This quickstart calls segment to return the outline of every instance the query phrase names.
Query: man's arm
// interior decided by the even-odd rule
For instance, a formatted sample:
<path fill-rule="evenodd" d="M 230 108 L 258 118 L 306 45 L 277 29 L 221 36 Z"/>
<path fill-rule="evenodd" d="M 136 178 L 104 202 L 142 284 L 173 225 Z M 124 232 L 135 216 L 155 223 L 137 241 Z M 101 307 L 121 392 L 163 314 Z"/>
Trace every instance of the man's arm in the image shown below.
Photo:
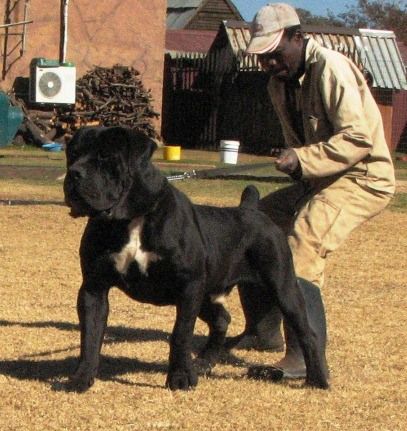
<path fill-rule="evenodd" d="M 294 149 L 301 165 L 303 177 L 324 177 L 344 172 L 366 157 L 369 153 L 373 145 L 365 115 L 359 84 L 354 72 L 350 64 L 345 60 L 333 67 L 325 67 L 319 82 L 320 95 L 328 119 L 333 129 L 333 135 L 325 142 L 320 142 L 299 148 Z"/>

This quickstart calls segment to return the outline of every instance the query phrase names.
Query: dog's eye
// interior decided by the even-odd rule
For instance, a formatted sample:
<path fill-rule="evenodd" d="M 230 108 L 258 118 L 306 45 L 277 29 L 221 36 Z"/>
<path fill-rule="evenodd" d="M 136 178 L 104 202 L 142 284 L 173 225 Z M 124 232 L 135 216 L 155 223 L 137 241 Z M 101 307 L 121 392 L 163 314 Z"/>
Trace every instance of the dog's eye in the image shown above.
<path fill-rule="evenodd" d="M 114 153 L 112 153 L 111 147 L 110 147 L 107 145 L 103 145 L 103 142 L 101 146 L 100 144 L 96 149 L 96 156 L 99 162 L 106 162 L 112 159 Z"/>

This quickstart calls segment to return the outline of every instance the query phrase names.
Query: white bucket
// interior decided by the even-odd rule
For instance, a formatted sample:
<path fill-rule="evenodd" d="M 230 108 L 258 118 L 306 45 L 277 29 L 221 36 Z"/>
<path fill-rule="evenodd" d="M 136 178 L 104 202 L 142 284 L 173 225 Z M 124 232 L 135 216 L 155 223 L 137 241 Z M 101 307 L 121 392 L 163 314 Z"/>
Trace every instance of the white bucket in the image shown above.
<path fill-rule="evenodd" d="M 222 163 L 235 164 L 237 163 L 238 157 L 238 152 L 240 144 L 239 141 L 229 140 L 221 140 L 220 143 L 220 160 Z"/>

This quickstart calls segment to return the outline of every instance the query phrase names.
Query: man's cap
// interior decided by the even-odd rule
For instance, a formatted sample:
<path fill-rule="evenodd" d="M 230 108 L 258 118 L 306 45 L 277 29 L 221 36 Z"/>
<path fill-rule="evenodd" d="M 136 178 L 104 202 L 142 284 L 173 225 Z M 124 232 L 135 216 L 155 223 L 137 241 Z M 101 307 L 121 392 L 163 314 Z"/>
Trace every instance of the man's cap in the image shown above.
<path fill-rule="evenodd" d="M 251 24 L 251 40 L 245 52 L 248 54 L 261 54 L 274 51 L 280 42 L 284 32 L 284 29 L 301 24 L 299 18 L 294 8 L 288 4 L 282 3 L 269 3 L 261 8 L 256 14 Z"/>

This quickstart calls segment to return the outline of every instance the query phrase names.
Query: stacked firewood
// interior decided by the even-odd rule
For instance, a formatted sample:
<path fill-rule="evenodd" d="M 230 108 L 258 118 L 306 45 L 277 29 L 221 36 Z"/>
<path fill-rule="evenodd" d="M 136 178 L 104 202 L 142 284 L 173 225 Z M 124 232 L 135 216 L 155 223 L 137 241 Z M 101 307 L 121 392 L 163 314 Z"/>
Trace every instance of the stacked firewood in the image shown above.
<path fill-rule="evenodd" d="M 152 93 L 143 86 L 139 72 L 131 67 L 116 65 L 111 68 L 97 66 L 82 77 L 76 81 L 76 101 L 75 105 L 38 106 L 32 105 L 11 93 L 9 97 L 12 104 L 21 108 L 24 113 L 24 121 L 18 137 L 28 143 L 39 145 L 53 141 L 63 141 L 68 138 L 80 127 L 88 125 L 102 125 L 107 126 L 118 125 L 127 126 L 142 131 L 152 138 L 158 137 L 152 120 L 160 115 L 152 109 Z"/>
<path fill-rule="evenodd" d="M 67 123 L 70 132 L 83 125 L 90 124 L 99 124 L 107 126 L 118 125 L 127 126 L 144 132 L 151 137 L 157 137 L 151 120 L 160 115 L 152 109 L 152 98 L 149 90 L 145 90 L 138 71 L 131 67 L 116 65 L 111 68 L 97 67 L 90 71 L 77 81 L 76 88 L 76 103 L 73 110 L 69 112 L 61 112 L 59 116 L 61 120 Z"/>

